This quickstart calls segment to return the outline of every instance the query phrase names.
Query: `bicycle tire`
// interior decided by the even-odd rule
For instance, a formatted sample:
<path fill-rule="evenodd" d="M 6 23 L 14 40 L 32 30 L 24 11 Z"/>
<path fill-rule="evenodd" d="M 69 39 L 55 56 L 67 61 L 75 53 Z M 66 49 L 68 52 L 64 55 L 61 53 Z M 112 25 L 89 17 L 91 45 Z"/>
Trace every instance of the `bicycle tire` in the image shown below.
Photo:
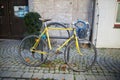
<path fill-rule="evenodd" d="M 21 61 L 25 64 L 29 66 L 33 66 L 34 67 L 39 66 L 43 63 L 44 63 L 47 58 L 47 54 L 45 55 L 34 52 L 36 53 L 32 53 L 30 50 L 30 48 L 35 44 L 35 40 L 39 38 L 37 35 L 32 35 L 25 37 L 21 42 L 19 46 L 19 54 L 21 58 Z M 44 40 L 41 39 L 36 49 L 38 50 L 42 50 L 43 52 L 43 50 L 47 52 L 49 51 L 47 44 Z"/>
<path fill-rule="evenodd" d="M 72 40 L 67 46 L 65 50 L 65 54 L 64 55 L 65 61 L 71 70 L 72 69 L 74 71 L 79 72 L 83 72 L 87 71 L 92 68 L 92 67 L 95 63 L 97 56 L 97 51 L 95 47 L 89 40 L 83 39 L 79 39 L 78 43 L 79 41 L 79 44 L 80 50 L 83 55 L 81 56 L 77 51 L 75 44 L 75 40 Z"/>

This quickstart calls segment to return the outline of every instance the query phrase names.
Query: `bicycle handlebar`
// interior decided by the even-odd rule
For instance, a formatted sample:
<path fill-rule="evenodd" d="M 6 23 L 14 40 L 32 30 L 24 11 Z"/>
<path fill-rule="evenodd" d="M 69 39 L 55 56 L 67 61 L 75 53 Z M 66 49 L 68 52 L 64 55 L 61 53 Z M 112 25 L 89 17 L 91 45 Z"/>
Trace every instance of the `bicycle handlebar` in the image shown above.
<path fill-rule="evenodd" d="M 79 19 L 79 21 L 78 19 L 76 23 L 74 23 L 75 28 L 76 27 L 79 28 L 88 28 L 86 27 L 90 24 L 89 23 Z M 80 26 L 82 25 L 76 25 L 80 23 L 84 25 Z"/>

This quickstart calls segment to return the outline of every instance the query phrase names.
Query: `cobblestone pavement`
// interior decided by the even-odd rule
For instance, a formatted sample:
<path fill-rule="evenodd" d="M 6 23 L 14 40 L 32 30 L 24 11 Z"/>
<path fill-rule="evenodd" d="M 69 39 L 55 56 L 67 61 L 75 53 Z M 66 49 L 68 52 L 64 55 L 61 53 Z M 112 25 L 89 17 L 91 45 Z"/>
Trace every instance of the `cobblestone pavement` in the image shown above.
<path fill-rule="evenodd" d="M 75 72 L 68 70 L 64 71 L 60 70 L 59 71 L 57 67 L 53 68 L 37 67 L 30 67 L 25 65 L 21 63 L 19 58 L 18 57 L 18 44 L 21 42 L 18 40 L 0 40 L 0 80 L 43 80 L 49 78 L 48 80 L 52 79 L 55 80 L 120 80 L 120 49 L 98 49 L 98 55 L 97 60 L 95 64 L 95 66 L 93 66 L 92 70 L 90 70 L 87 72 Z"/>

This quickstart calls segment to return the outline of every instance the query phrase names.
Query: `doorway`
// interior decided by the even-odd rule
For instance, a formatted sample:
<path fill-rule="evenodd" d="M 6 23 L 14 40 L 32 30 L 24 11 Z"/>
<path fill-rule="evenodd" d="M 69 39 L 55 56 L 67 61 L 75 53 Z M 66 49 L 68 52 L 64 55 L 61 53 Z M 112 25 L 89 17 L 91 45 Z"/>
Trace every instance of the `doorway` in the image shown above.
<path fill-rule="evenodd" d="M 0 38 L 5 39 L 5 38 L 10 39 L 18 39 L 22 38 L 25 31 L 24 17 L 25 15 L 28 11 L 28 0 L 0 0 Z"/>

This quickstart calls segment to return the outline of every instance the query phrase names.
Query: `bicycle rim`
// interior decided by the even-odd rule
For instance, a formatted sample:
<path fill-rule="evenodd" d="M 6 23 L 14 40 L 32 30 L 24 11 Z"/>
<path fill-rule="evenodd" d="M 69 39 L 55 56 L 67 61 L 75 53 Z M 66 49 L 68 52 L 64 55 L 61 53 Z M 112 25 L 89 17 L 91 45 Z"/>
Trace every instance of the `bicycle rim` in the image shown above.
<path fill-rule="evenodd" d="M 21 57 L 23 63 L 27 64 L 25 65 L 34 66 L 40 66 L 40 64 L 41 64 L 46 60 L 47 56 L 47 54 L 45 55 L 35 52 L 34 53 L 30 51 L 31 48 L 35 43 L 38 38 L 38 36 L 34 35 L 30 35 L 32 36 L 28 36 L 23 39 L 19 47 L 19 53 Z M 36 49 L 36 50 L 40 50 L 46 52 L 50 51 L 48 49 L 48 47 L 46 43 L 46 42 L 41 39 Z"/>
<path fill-rule="evenodd" d="M 79 44 L 80 50 L 83 55 L 82 56 L 78 53 L 76 48 L 75 41 L 74 40 L 70 42 L 66 48 L 65 53 L 65 60 L 69 67 L 74 71 L 80 72 L 84 72 L 90 69 L 91 69 L 95 62 L 96 61 L 97 53 L 95 46 L 89 41 L 85 39 L 81 39 L 80 41 L 79 39 Z"/>

